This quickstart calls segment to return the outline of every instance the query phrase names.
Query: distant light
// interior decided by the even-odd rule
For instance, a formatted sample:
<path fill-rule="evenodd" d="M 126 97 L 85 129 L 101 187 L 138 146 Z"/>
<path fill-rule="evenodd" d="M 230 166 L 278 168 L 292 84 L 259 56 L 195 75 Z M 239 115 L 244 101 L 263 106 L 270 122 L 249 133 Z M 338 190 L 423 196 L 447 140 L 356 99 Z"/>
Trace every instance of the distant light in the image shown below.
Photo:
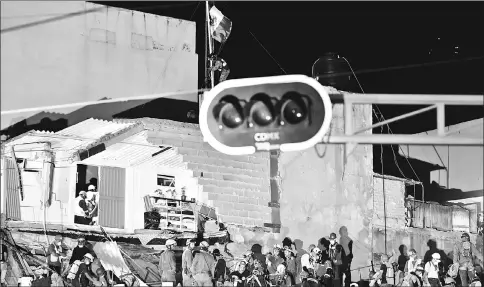
<path fill-rule="evenodd" d="M 456 46 L 453 48 L 458 49 L 459 49 L 459 46 Z"/>

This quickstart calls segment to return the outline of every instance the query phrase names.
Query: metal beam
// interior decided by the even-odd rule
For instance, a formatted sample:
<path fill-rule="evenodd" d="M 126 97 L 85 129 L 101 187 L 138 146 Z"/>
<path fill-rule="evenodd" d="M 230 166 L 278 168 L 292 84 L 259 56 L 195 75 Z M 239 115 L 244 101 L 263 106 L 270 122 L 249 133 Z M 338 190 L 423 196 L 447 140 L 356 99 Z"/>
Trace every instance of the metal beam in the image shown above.
<path fill-rule="evenodd" d="M 417 95 L 395 94 L 355 94 L 343 92 L 329 95 L 333 104 L 344 104 L 344 134 L 334 135 L 326 135 L 321 142 L 328 144 L 345 144 L 346 150 L 346 156 L 359 144 L 411 145 L 452 145 L 475 146 L 484 146 L 484 138 L 458 137 L 449 137 L 449 133 L 445 133 L 445 105 L 473 106 L 480 106 L 484 105 L 484 97 L 481 95 Z M 428 111 L 435 108 L 437 109 L 437 115 L 436 119 L 438 131 L 437 135 L 430 136 L 418 135 L 396 134 L 369 134 L 361 135 L 362 132 Z M 365 127 L 354 132 L 353 104 L 375 104 L 379 105 L 383 104 L 394 105 L 427 105 L 427 107 L 402 115 Z"/>
<path fill-rule="evenodd" d="M 404 94 L 363 94 L 341 93 L 329 95 L 333 103 L 341 103 L 343 102 L 355 104 L 376 104 L 380 105 L 384 104 L 393 105 L 434 105 L 437 103 L 442 103 L 446 105 L 460 105 L 464 106 L 471 105 L 484 105 L 484 99 L 483 95 L 434 95 L 426 94 L 422 95 Z"/>
<path fill-rule="evenodd" d="M 402 145 L 452 145 L 475 146 L 484 146 L 484 138 L 467 138 L 455 137 L 435 136 L 413 135 L 406 135 L 394 134 L 390 135 L 382 134 L 373 134 L 371 135 L 333 135 L 329 136 L 327 135 L 323 138 L 322 143 L 331 144 L 345 144 L 349 143 L 366 144 Z"/>
<path fill-rule="evenodd" d="M 437 105 L 434 105 L 427 107 L 408 113 L 382 121 L 367 127 L 361 129 L 355 132 L 354 135 L 359 134 L 368 130 L 376 128 L 394 122 L 420 114 L 433 109 L 437 108 Z"/>

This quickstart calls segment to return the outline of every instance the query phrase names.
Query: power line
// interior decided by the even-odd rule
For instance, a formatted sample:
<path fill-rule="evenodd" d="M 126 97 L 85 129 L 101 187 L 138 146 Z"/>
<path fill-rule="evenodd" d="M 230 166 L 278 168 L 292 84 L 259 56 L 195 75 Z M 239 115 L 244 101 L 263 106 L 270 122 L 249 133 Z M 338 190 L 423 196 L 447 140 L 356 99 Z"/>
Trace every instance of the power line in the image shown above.
<path fill-rule="evenodd" d="M 347 72 L 331 73 L 332 74 L 318 76 L 319 79 L 341 76 L 349 76 L 354 75 L 356 79 L 356 74 L 361 74 L 374 73 L 390 71 L 426 67 L 438 65 L 457 63 L 471 61 L 479 60 L 483 60 L 484 56 L 480 56 L 476 57 L 470 57 L 461 59 L 457 59 L 431 62 L 415 64 L 404 65 L 394 66 L 382 68 L 369 69 L 359 70 L 355 71 L 351 69 L 351 72 Z"/>
<path fill-rule="evenodd" d="M 288 74 L 287 73 L 282 67 L 279 63 L 271 54 L 265 47 L 256 37 L 252 32 L 248 29 L 249 32 L 252 36 L 257 42 L 271 58 L 278 66 L 284 73 L 284 74 Z"/>
<path fill-rule="evenodd" d="M 149 95 L 128 97 L 119 98 L 115 99 L 80 102 L 68 104 L 48 106 L 44 106 L 32 108 L 18 109 L 15 110 L 1 111 L 1 116 L 5 115 L 21 113 L 33 112 L 49 110 L 70 108 L 75 107 L 87 106 L 103 104 L 110 103 L 123 102 L 133 100 L 146 100 L 176 96 L 194 94 L 198 94 L 199 92 L 208 91 L 208 89 L 199 89 L 197 90 L 185 91 L 173 92 L 169 92 Z"/>

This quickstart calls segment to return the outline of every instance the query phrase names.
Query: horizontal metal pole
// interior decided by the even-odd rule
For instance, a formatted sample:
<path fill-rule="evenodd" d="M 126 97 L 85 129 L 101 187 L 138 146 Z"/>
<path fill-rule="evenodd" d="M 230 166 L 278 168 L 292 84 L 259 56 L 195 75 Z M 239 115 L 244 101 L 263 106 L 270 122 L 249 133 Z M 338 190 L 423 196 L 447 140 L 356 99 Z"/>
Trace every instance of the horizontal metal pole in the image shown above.
<path fill-rule="evenodd" d="M 460 105 L 464 106 L 469 105 L 484 105 L 484 99 L 483 95 L 432 95 L 396 94 L 363 94 L 341 93 L 336 94 L 329 94 L 330 98 L 333 103 L 341 103 L 344 101 L 351 102 L 354 104 L 374 104 L 417 105 L 433 105 L 439 103 L 447 105 Z"/>
<path fill-rule="evenodd" d="M 354 133 L 355 135 L 366 131 L 372 129 L 391 123 L 400 120 L 414 116 L 425 112 L 436 108 L 437 106 L 438 105 L 434 105 L 427 107 L 408 113 L 382 121 L 367 127 L 365 127 L 361 129 Z"/>
<path fill-rule="evenodd" d="M 322 143 L 333 144 L 344 144 L 348 143 L 367 144 L 380 144 L 403 145 L 451 145 L 474 146 L 484 146 L 484 138 L 473 138 L 451 137 L 432 136 L 416 135 L 389 135 L 373 134 L 371 135 L 352 135 L 348 136 L 342 135 L 337 135 L 325 136 L 322 141 Z"/>

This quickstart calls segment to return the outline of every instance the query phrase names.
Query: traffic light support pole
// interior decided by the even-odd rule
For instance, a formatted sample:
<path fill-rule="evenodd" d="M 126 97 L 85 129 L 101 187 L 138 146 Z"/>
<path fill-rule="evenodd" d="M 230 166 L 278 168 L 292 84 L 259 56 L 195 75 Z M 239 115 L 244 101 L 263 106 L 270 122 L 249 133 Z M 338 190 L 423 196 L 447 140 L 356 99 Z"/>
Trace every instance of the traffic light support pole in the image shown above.
<path fill-rule="evenodd" d="M 394 144 L 417 145 L 453 145 L 476 146 L 484 146 L 484 138 L 460 137 L 448 137 L 457 131 L 445 132 L 445 106 L 455 105 L 464 106 L 480 106 L 484 105 L 484 101 L 483 96 L 465 95 L 405 95 L 383 94 L 360 94 L 338 93 L 329 95 L 333 104 L 344 103 L 344 121 L 345 131 L 344 135 L 328 135 L 324 136 L 322 142 L 328 144 L 346 144 L 349 152 L 358 144 Z M 411 105 L 430 105 L 430 106 L 368 126 L 353 133 L 353 104 L 370 104 Z M 421 135 L 389 134 L 374 134 L 358 135 L 363 132 L 387 124 L 426 112 L 433 109 L 437 109 L 437 135 L 431 135 L 427 136 Z"/>

